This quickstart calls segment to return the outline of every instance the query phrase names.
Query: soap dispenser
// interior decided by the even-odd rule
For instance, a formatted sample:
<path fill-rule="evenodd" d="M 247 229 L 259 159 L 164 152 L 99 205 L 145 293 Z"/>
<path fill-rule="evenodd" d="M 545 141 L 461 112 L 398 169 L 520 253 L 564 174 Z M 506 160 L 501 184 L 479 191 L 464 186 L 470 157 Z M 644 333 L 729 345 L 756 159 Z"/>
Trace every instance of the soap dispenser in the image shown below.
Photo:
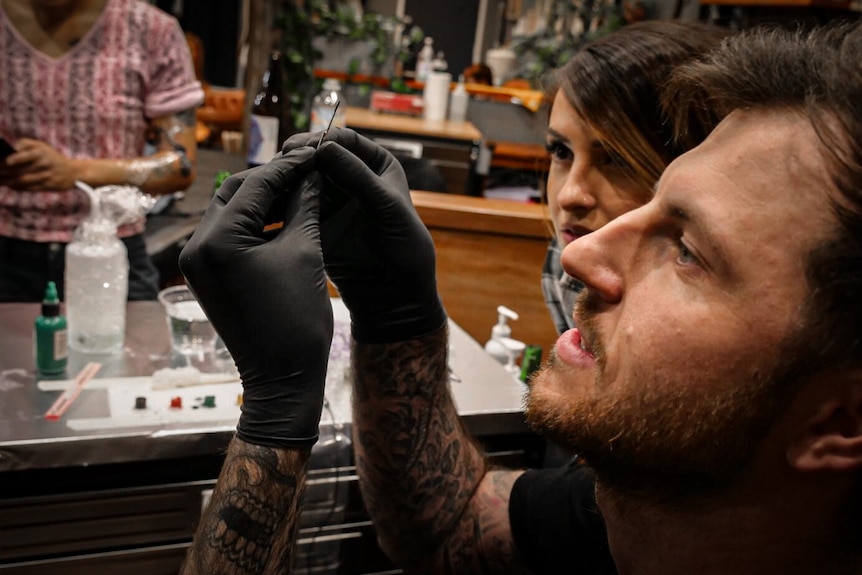
<path fill-rule="evenodd" d="M 491 333 L 491 337 L 485 345 L 485 351 L 503 365 L 505 365 L 509 362 L 510 354 L 507 348 L 501 340 L 501 338 L 511 338 L 511 328 L 508 323 L 508 319 L 515 320 L 519 318 L 518 314 L 505 306 L 501 305 L 497 307 L 498 317 L 498 323 L 492 327 Z"/>

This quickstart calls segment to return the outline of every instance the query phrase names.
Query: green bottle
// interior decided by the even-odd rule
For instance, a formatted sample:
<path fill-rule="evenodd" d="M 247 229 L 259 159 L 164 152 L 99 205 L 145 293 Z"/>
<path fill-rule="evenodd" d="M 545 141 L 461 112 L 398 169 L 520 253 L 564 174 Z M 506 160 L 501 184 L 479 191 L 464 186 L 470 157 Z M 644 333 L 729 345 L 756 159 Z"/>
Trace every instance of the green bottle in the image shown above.
<path fill-rule="evenodd" d="M 530 383 L 530 378 L 536 370 L 540 367 L 542 351 L 541 347 L 536 345 L 528 345 L 525 350 L 521 366 L 520 380 L 526 383 Z"/>
<path fill-rule="evenodd" d="M 68 356 L 67 343 L 67 319 L 60 314 L 60 303 L 55 282 L 48 281 L 42 303 L 41 314 L 35 321 L 36 368 L 39 372 L 46 375 L 53 375 L 62 373 L 66 370 Z"/>

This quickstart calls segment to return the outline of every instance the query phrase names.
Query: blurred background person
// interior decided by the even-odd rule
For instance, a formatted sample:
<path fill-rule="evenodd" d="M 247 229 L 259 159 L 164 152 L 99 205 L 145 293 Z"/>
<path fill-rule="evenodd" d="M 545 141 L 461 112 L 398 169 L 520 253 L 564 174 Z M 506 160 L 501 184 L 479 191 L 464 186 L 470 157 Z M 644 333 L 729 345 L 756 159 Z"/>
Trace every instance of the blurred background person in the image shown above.
<path fill-rule="evenodd" d="M 94 187 L 113 184 L 134 186 L 149 194 L 165 194 L 186 189 L 195 178 L 195 109 L 203 100 L 203 90 L 195 75 L 187 41 L 176 19 L 140 0 L 0 0 L 0 74 L 5 79 L 0 94 L 0 133 L 16 150 L 0 162 L 0 301 L 39 301 L 47 280 L 55 281 L 62 297 L 65 247 L 90 209 L 88 198 L 73 184 L 77 179 Z M 143 236 L 145 217 L 117 229 L 127 248 L 130 265 L 128 299 L 155 299 L 159 286 L 158 272 L 147 254 Z M 145 155 L 148 140 L 155 152 Z"/>

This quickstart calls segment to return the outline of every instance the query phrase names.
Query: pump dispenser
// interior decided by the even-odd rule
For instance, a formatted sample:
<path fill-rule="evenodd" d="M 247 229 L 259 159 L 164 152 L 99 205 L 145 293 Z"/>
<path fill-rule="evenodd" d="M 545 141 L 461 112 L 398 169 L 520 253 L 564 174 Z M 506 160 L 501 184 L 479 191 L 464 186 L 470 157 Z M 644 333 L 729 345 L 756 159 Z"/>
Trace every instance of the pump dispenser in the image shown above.
<path fill-rule="evenodd" d="M 36 367 L 41 374 L 52 375 L 64 372 L 67 365 L 67 319 L 60 314 L 60 303 L 55 282 L 49 281 L 46 286 L 41 309 L 41 314 L 35 321 L 35 335 Z"/>
<path fill-rule="evenodd" d="M 511 328 L 507 320 L 515 320 L 519 318 L 518 314 L 505 306 L 501 305 L 497 307 L 498 323 L 491 328 L 491 337 L 485 345 L 485 351 L 512 372 L 518 378 L 520 374 L 520 369 L 515 363 L 515 359 L 523 352 L 526 347 L 524 343 L 511 338 Z"/>

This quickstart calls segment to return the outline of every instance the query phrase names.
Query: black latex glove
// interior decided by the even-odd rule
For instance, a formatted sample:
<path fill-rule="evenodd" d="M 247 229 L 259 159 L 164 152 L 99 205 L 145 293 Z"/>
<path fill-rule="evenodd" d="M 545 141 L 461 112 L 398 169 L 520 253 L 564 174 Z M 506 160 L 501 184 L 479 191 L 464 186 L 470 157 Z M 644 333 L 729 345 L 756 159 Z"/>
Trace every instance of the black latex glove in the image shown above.
<path fill-rule="evenodd" d="M 437 292 L 434 245 L 430 234 L 416 212 L 411 200 L 405 174 L 395 157 L 380 146 L 348 129 L 332 129 L 316 154 L 316 167 L 325 177 L 321 202 L 322 239 L 326 271 L 350 311 L 353 337 L 358 341 L 370 343 L 387 343 L 416 338 L 437 330 L 446 323 L 446 315 Z"/>
<path fill-rule="evenodd" d="M 237 429 L 238 437 L 249 443 L 272 446 L 310 446 L 317 440 L 329 350 L 333 332 L 333 320 L 322 257 L 319 223 L 319 175 L 311 172 L 314 150 L 306 146 L 251 170 L 231 176 L 220 187 L 195 232 L 179 256 L 180 270 L 235 361 L 244 387 L 242 410 Z M 282 206 L 283 228 L 275 232 L 263 232 L 264 222 L 275 205 Z"/>

